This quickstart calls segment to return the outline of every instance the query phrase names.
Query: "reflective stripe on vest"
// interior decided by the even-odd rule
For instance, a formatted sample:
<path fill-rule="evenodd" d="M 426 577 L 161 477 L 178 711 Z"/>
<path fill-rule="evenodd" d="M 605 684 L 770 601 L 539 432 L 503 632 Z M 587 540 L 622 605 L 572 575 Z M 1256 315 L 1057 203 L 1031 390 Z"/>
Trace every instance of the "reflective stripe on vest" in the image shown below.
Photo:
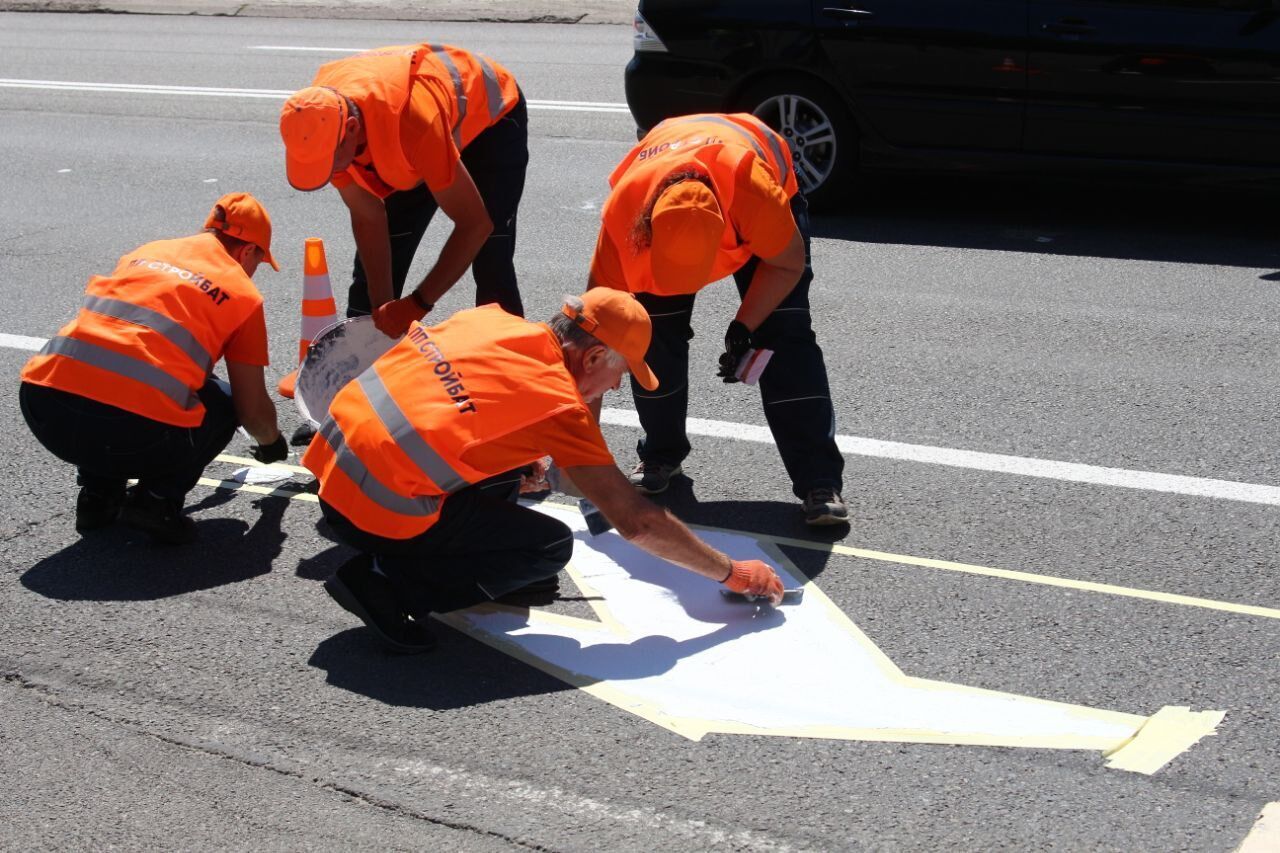
<path fill-rule="evenodd" d="M 440 499 L 434 496 L 408 498 L 395 493 L 374 477 L 358 456 L 347 447 L 345 436 L 334 419 L 328 417 L 318 432 L 333 451 L 335 464 L 356 486 L 365 497 L 387 511 L 405 516 L 426 518 L 435 515 L 439 509 Z"/>
<path fill-rule="evenodd" d="M 49 340 L 41 351 L 41 355 L 57 355 L 73 359 L 147 385 L 167 397 L 185 411 L 190 411 L 201 404 L 198 395 L 181 382 L 154 365 L 89 342 L 63 336 L 58 336 Z"/>
<path fill-rule="evenodd" d="M 410 423 L 374 369 L 367 369 L 358 378 L 358 382 L 383 426 L 399 448 L 405 453 L 424 474 L 444 492 L 453 493 L 471 484 L 455 471 L 422 437 Z"/>
<path fill-rule="evenodd" d="M 444 49 L 435 45 L 427 44 L 428 49 L 446 68 L 452 80 L 458 111 L 457 121 L 452 129 L 452 133 L 455 145 L 461 148 L 461 126 L 466 117 L 468 105 L 468 100 L 464 91 L 461 75 L 456 65 Z"/>
<path fill-rule="evenodd" d="M 170 341 L 185 354 L 207 375 L 213 368 L 212 357 L 200 342 L 185 328 L 163 314 L 141 306 L 115 299 L 90 295 L 85 297 L 84 308 L 94 313 L 122 320 L 151 329 Z"/>
<path fill-rule="evenodd" d="M 671 122 L 673 124 L 700 122 L 714 123 L 728 128 L 749 142 L 752 148 L 761 159 L 770 160 L 755 137 L 740 125 L 721 116 L 715 115 L 697 115 L 693 116 L 682 117 Z M 776 134 L 770 129 L 765 126 L 763 134 L 768 142 L 773 155 L 772 162 L 776 167 L 777 176 L 781 181 L 785 181 L 785 172 L 788 159 L 785 155 Z"/>

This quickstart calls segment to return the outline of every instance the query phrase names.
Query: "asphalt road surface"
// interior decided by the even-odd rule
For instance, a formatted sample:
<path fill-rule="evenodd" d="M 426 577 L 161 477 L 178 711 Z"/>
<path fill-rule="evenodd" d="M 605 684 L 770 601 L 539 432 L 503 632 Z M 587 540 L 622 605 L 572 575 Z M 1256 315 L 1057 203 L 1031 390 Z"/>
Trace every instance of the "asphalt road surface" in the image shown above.
<path fill-rule="evenodd" d="M 529 315 L 546 316 L 583 285 L 608 171 L 635 137 L 621 94 L 629 27 L 496 24 L 413 25 L 358 21 L 0 14 L 0 365 L 11 393 L 0 396 L 0 706 L 0 848 L 89 848 L 689 850 L 990 849 L 1234 850 L 1280 790 L 1277 662 L 1280 658 L 1280 460 L 1275 456 L 1280 269 L 1274 214 L 1250 212 L 1246 200 L 1159 189 L 894 179 L 867 182 L 847 214 L 817 220 L 813 317 L 830 369 L 853 525 L 823 540 L 803 528 L 753 390 L 716 381 L 715 358 L 736 297 L 726 283 L 700 297 L 692 359 L 694 450 L 667 504 L 690 522 L 794 541 L 782 550 L 887 657 L 910 676 L 1145 716 L 1171 705 L 1226 712 L 1217 729 L 1151 775 L 1108 768 L 1098 751 L 719 734 L 688 740 L 443 625 L 434 655 L 390 657 L 319 586 L 351 552 L 331 541 L 311 501 L 200 486 L 188 501 L 201 533 L 197 547 L 164 550 L 121 528 L 80 539 L 73 530 L 74 476 L 26 432 L 13 391 L 29 351 L 74 314 L 86 279 L 144 241 L 193 232 L 220 193 L 249 189 L 272 213 L 282 273 L 259 272 L 272 339 L 272 385 L 296 357 L 303 238 L 323 236 L 340 303 L 353 246 L 336 192 L 296 193 L 286 185 L 275 119 L 283 93 L 306 84 L 317 65 L 350 49 L 429 38 L 488 52 L 513 69 L 531 102 L 531 164 L 516 255 Z M 623 466 L 634 460 L 627 391 L 606 398 L 606 434 Z M 471 304 L 465 279 L 435 309 L 440 317 Z M 580 614 L 587 605 L 569 588 L 547 611 Z M 419 274 L 442 238 L 438 221 L 420 253 Z M 759 698 L 772 702 L 772 665 L 760 667 Z M 242 465 L 233 459 L 209 469 L 216 481 Z M 299 417 L 282 402 L 286 432 Z"/>

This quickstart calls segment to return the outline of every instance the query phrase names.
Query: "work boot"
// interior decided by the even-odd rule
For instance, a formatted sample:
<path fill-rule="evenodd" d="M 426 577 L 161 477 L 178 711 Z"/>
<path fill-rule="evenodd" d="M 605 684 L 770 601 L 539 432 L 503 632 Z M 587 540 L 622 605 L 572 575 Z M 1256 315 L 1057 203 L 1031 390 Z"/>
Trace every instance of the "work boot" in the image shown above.
<path fill-rule="evenodd" d="M 290 445 L 297 447 L 302 446 L 307 446 L 315 435 L 317 431 L 316 427 L 308 421 L 299 425 L 293 433 L 290 439 Z"/>
<path fill-rule="evenodd" d="M 374 570 L 373 557 L 363 553 L 347 561 L 324 584 L 325 591 L 339 606 L 358 617 L 379 639 L 390 650 L 404 654 L 415 654 L 429 651 L 435 647 L 436 639 L 422 623 L 409 618 L 403 609 L 398 595 L 389 578 Z"/>
<path fill-rule="evenodd" d="M 681 473 L 681 468 L 680 464 L 670 465 L 660 462 L 641 460 L 629 476 L 629 481 L 639 492 L 650 495 L 662 493 L 669 487 L 671 478 Z"/>
<path fill-rule="evenodd" d="M 808 492 L 803 502 L 803 508 L 806 524 L 813 526 L 820 526 L 842 524 L 848 523 L 848 509 L 840 494 L 832 488 L 826 487 L 817 487 Z"/>
<path fill-rule="evenodd" d="M 156 496 L 140 485 L 131 488 L 125 497 L 120 516 L 121 523 L 132 528 L 148 533 L 155 542 L 177 545 L 190 543 L 196 539 L 197 531 L 193 520 L 182 514 L 182 500 Z"/>
<path fill-rule="evenodd" d="M 120 514 L 125 495 L 123 489 L 118 492 L 104 493 L 92 490 L 88 487 L 81 487 L 77 498 L 76 507 L 75 530 L 81 534 L 107 527 L 116 521 Z"/>

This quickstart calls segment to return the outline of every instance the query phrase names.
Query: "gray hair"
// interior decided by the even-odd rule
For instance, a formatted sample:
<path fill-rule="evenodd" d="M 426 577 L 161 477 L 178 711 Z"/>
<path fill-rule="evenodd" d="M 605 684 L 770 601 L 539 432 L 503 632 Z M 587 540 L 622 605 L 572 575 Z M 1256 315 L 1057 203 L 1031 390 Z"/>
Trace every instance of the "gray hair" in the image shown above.
<path fill-rule="evenodd" d="M 594 346 L 605 346 L 610 367 L 625 367 L 625 359 L 617 352 L 581 327 L 576 320 L 559 310 L 549 319 L 548 325 L 566 350 L 584 352 Z M 564 295 L 563 306 L 572 310 L 575 315 L 583 311 L 584 303 L 579 296 Z"/>

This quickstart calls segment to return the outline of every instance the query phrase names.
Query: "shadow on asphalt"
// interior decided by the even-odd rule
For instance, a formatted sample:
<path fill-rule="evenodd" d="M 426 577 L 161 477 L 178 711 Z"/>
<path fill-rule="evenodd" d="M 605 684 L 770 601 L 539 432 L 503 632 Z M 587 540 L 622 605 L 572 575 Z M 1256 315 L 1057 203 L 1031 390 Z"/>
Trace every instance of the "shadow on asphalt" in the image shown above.
<path fill-rule="evenodd" d="M 432 629 L 440 641 L 434 652 L 418 655 L 397 655 L 385 651 L 371 632 L 362 627 L 346 630 L 320 643 L 307 663 L 326 673 L 326 682 L 330 685 L 392 706 L 426 708 L 442 711 L 521 697 L 548 694 L 576 689 L 570 685 L 443 626 L 433 624 Z"/>
<path fill-rule="evenodd" d="M 154 600 L 239 582 L 270 572 L 286 536 L 280 523 L 289 501 L 271 498 L 252 501 L 260 515 L 252 527 L 238 519 L 197 520 L 199 541 L 189 546 L 168 546 L 153 544 L 146 535 L 118 525 L 89 535 L 39 562 L 21 576 L 21 583 L 32 591 L 49 598 L 72 601 L 143 601 Z M 215 492 L 190 509 L 207 509 L 232 499 L 231 492 Z"/>
<path fill-rule="evenodd" d="M 749 536 L 755 533 L 808 541 L 820 545 L 838 542 L 850 534 L 850 525 L 846 524 L 823 527 L 808 527 L 803 521 L 798 502 L 760 501 L 717 501 L 699 502 L 695 494 L 693 481 L 684 474 L 673 477 L 667 492 L 649 497 L 656 503 L 665 507 L 685 523 L 709 527 L 721 528 Z M 815 579 L 824 571 L 831 554 L 827 552 L 782 546 L 797 568 L 810 579 Z M 849 510 L 856 518 L 856 506 Z"/>
<path fill-rule="evenodd" d="M 1032 179 L 981 179 L 973 177 L 869 176 L 853 191 L 857 200 L 844 213 L 813 216 L 814 236 L 862 242 L 1264 268 L 1271 270 L 1260 278 L 1271 282 L 1280 279 L 1280 242 L 1277 238 L 1277 197 L 1236 192 Z"/>

